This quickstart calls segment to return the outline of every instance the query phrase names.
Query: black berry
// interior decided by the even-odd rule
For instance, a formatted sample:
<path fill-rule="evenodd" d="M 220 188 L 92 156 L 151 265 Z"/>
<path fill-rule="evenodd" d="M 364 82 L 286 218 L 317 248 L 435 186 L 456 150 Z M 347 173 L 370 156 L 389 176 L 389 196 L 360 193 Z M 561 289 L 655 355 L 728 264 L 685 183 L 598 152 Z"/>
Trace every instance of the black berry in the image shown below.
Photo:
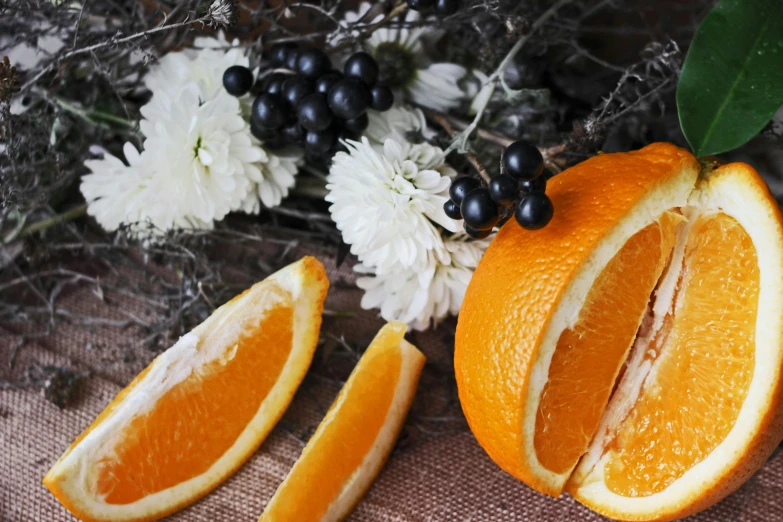
<path fill-rule="evenodd" d="M 284 82 L 291 76 L 281 73 L 273 73 L 265 79 L 264 88 L 264 92 L 272 94 L 282 94 L 282 89 Z"/>
<path fill-rule="evenodd" d="M 327 94 L 333 85 L 335 84 L 343 77 L 342 74 L 337 71 L 330 71 L 318 78 L 315 83 L 315 91 L 322 94 Z"/>
<path fill-rule="evenodd" d="M 251 113 L 251 121 L 258 126 L 275 129 L 279 128 L 286 122 L 287 116 L 286 114 L 287 108 L 285 100 L 280 96 L 275 94 L 263 93 L 256 98 L 252 106 Z"/>
<path fill-rule="evenodd" d="M 228 68 L 225 71 L 222 79 L 224 87 L 228 93 L 234 96 L 241 96 L 247 93 L 253 85 L 253 74 L 247 67 L 236 65 Z"/>
<path fill-rule="evenodd" d="M 524 192 L 528 193 L 537 192 L 545 192 L 546 186 L 546 179 L 543 175 L 538 177 L 533 180 L 527 181 L 522 181 L 520 184 L 520 189 Z"/>
<path fill-rule="evenodd" d="M 308 132 L 305 139 L 305 147 L 309 152 L 317 154 L 324 154 L 332 149 L 336 140 L 336 134 L 334 128 L 328 128 L 320 132 Z"/>
<path fill-rule="evenodd" d="M 297 114 L 299 122 L 307 131 L 320 132 L 328 128 L 333 122 L 333 115 L 330 110 L 324 95 L 316 93 L 310 94 L 301 101 L 297 109 Z"/>
<path fill-rule="evenodd" d="M 428 9 L 434 6 L 435 2 L 434 0 L 407 0 L 408 8 L 414 11 L 420 11 Z"/>
<path fill-rule="evenodd" d="M 485 230 L 478 230 L 473 228 L 466 224 L 465 223 L 464 228 L 466 233 L 470 236 L 475 239 L 483 239 L 487 237 L 491 234 L 492 230 L 491 229 Z"/>
<path fill-rule="evenodd" d="M 337 82 L 330 90 L 328 94 L 328 104 L 334 114 L 338 117 L 344 119 L 352 119 L 357 117 L 364 113 L 369 106 L 371 99 L 371 95 L 369 90 L 361 81 L 350 78 L 346 78 Z"/>
<path fill-rule="evenodd" d="M 278 134 L 278 130 L 276 129 L 264 127 L 257 124 L 251 120 L 250 129 L 253 136 L 262 141 L 270 140 L 271 139 Z"/>
<path fill-rule="evenodd" d="M 444 203 L 443 208 L 446 215 L 451 218 L 457 220 L 462 219 L 462 216 L 459 205 L 450 199 Z"/>
<path fill-rule="evenodd" d="M 443 16 L 449 16 L 455 14 L 459 9 L 460 4 L 459 0 L 437 0 L 435 4 L 435 10 L 438 15 Z"/>
<path fill-rule="evenodd" d="M 380 111 L 385 111 L 391 108 L 394 102 L 394 96 L 392 90 L 388 86 L 376 85 L 371 90 L 371 108 Z"/>
<path fill-rule="evenodd" d="M 543 170 L 543 158 L 540 152 L 532 143 L 525 141 L 516 141 L 507 147 L 503 154 L 501 162 L 505 173 L 515 178 L 523 180 L 532 180 L 539 176 Z"/>
<path fill-rule="evenodd" d="M 489 191 L 492 198 L 496 203 L 503 205 L 509 205 L 513 203 L 518 196 L 519 192 L 517 180 L 507 175 L 500 175 L 491 179 L 489 186 Z"/>
<path fill-rule="evenodd" d="M 304 141 L 307 132 L 302 126 L 297 123 L 294 123 L 285 127 L 280 131 L 283 137 L 290 143 L 300 143 Z"/>
<path fill-rule="evenodd" d="M 367 128 L 369 124 L 369 119 L 367 113 L 364 113 L 356 118 L 343 121 L 343 128 L 348 131 L 359 134 Z"/>
<path fill-rule="evenodd" d="M 309 94 L 313 92 L 314 86 L 309 80 L 301 76 L 294 76 L 296 75 L 288 77 L 283 84 L 282 89 L 283 96 L 293 108 L 298 107 L 299 103 Z"/>
<path fill-rule="evenodd" d="M 542 192 L 535 192 L 524 196 L 517 206 L 515 213 L 515 218 L 519 225 L 528 230 L 537 230 L 542 228 L 547 225 L 552 218 L 554 213 L 554 209 L 551 201 L 547 195 Z"/>
<path fill-rule="evenodd" d="M 369 54 L 365 52 L 356 52 L 348 58 L 345 64 L 344 71 L 345 76 L 358 79 L 367 85 L 372 86 L 378 81 L 379 69 L 378 65 L 374 58 Z"/>
<path fill-rule="evenodd" d="M 344 128 L 339 134 L 339 139 L 342 140 L 359 141 L 361 138 L 361 134 Z"/>
<path fill-rule="evenodd" d="M 296 71 L 298 59 L 300 52 L 300 50 L 296 48 L 291 48 L 288 52 L 286 56 L 286 60 L 285 67 L 293 71 Z"/>
<path fill-rule="evenodd" d="M 473 190 L 479 188 L 481 184 L 478 179 L 468 176 L 463 176 L 455 179 L 451 184 L 449 189 L 449 193 L 451 200 L 460 205 L 467 194 Z"/>
<path fill-rule="evenodd" d="M 492 199 L 488 189 L 484 188 L 476 188 L 468 193 L 461 202 L 460 208 L 463 218 L 468 226 L 478 230 L 487 230 L 492 229 L 499 219 L 499 212 L 498 205 Z"/>
<path fill-rule="evenodd" d="M 312 80 L 315 80 L 327 72 L 331 69 L 331 62 L 328 56 L 322 51 L 315 49 L 304 49 L 299 52 L 298 58 L 296 64 L 296 70 L 302 75 Z"/>
<path fill-rule="evenodd" d="M 287 62 L 288 55 L 290 51 L 296 49 L 296 44 L 288 42 L 290 43 L 284 43 L 273 45 L 270 51 L 270 60 L 273 65 L 277 67 L 285 67 Z"/>
<path fill-rule="evenodd" d="M 285 146 L 286 142 L 284 138 L 280 133 L 276 133 L 275 135 L 263 141 L 264 141 L 264 147 L 270 149 L 279 149 Z"/>

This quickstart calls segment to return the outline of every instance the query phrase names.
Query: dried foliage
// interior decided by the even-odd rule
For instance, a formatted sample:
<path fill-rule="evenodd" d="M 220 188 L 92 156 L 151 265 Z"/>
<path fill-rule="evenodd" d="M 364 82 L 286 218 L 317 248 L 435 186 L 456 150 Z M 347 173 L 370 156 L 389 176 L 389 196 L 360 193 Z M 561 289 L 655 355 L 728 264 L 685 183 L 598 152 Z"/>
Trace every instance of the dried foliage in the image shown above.
<path fill-rule="evenodd" d="M 53 333 L 60 326 L 134 329 L 144 346 L 159 351 L 237 292 L 288 262 L 294 248 L 302 244 L 328 247 L 338 257 L 347 253 L 323 203 L 323 172 L 309 165 L 285 206 L 263 212 L 260 217 L 231 216 L 212 231 L 169 233 L 161 244 L 143 248 L 121 231 L 110 236 L 84 216 L 78 187 L 84 160 L 94 155 L 96 145 L 118 154 L 124 140 L 138 143 L 138 109 L 149 97 L 140 80 L 147 66 L 168 51 L 181 48 L 195 36 L 225 26 L 251 50 L 255 61 L 271 42 L 297 40 L 346 48 L 358 45 L 380 27 L 414 25 L 397 16 L 405 10 L 404 2 L 378 2 L 370 13 L 387 13 L 378 24 L 369 15 L 350 25 L 339 22 L 352 3 L 336 0 L 301 2 L 160 0 L 156 2 L 97 0 L 82 3 L 51 0 L 0 0 L 0 56 L 10 55 L 0 63 L 0 235 L 0 325 L 13 347 Z M 501 147 L 512 139 L 528 138 L 547 148 L 548 167 L 555 172 L 601 148 L 611 150 L 627 149 L 658 139 L 681 142 L 672 97 L 683 49 L 710 0 L 673 5 L 625 0 L 563 0 L 554 10 L 548 2 L 500 0 L 463 0 L 460 12 L 440 21 L 444 37 L 438 46 L 444 60 L 457 61 L 491 75 L 520 40 L 523 44 L 510 63 L 526 84 L 520 92 L 507 89 L 500 71 L 498 86 L 466 142 L 475 155 L 451 154 L 452 163 L 465 172 L 480 164 L 494 172 Z M 69 298 L 74 289 L 88 287 L 106 303 L 129 302 L 135 305 L 112 315 L 81 309 Z M 434 127 L 466 128 L 472 115 L 465 112 L 433 116 Z M 69 380 L 73 375 L 49 368 L 46 379 L 37 374 L 15 384 L 46 387 L 47 380 Z M 19 63 L 21 56 L 37 49 L 40 59 Z M 445 148 L 452 140 L 445 128 L 438 139 Z M 436 426 L 443 420 L 423 418 Z"/>

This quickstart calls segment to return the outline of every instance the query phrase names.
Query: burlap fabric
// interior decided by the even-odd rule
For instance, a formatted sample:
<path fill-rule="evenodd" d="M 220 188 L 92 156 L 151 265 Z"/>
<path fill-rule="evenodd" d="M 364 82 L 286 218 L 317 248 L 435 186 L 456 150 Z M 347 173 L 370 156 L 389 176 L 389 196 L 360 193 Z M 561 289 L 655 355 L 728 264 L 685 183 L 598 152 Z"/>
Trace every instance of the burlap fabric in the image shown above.
<path fill-rule="evenodd" d="M 557 500 L 540 495 L 505 474 L 488 458 L 467 428 L 457 402 L 451 364 L 454 322 L 448 322 L 433 331 L 408 336 L 428 357 L 417 398 L 398 447 L 374 486 L 352 514 L 350 521 L 453 522 L 589 521 L 604 520 L 565 495 Z M 75 520 L 41 485 L 41 477 L 61 453 L 111 399 L 155 354 L 133 342 L 140 332 L 100 324 L 91 328 L 61 325 L 56 334 L 19 347 L 14 345 L 15 337 L 4 331 L 0 341 L 0 378 L 15 380 L 33 365 L 56 365 L 91 372 L 78 389 L 73 405 L 62 411 L 45 399 L 39 390 L 0 390 L 0 519 L 5 522 L 55 522 Z M 334 370 L 334 364 L 324 365 L 325 358 L 333 356 L 341 336 L 357 347 L 366 345 L 383 322 L 374 312 L 360 310 L 361 291 L 354 287 L 350 268 L 335 269 L 332 252 L 313 252 L 326 263 L 332 283 L 326 309 L 355 312 L 353 317 L 326 317 L 322 329 L 323 345 L 318 348 L 313 367 L 279 426 L 236 475 L 194 505 L 169 518 L 174 521 L 255 521 L 299 454 L 304 443 L 332 401 L 355 359 L 343 349 L 344 369 Z M 692 518 L 703 521 L 783 521 L 783 504 L 780 500 L 780 489 L 783 484 L 783 457 L 777 453 L 741 490 L 708 511 Z M 70 311 L 117 320 L 144 311 L 131 298 L 94 291 L 88 284 L 61 299 L 58 305 Z M 18 352 L 12 367 L 9 362 L 14 348 Z"/>

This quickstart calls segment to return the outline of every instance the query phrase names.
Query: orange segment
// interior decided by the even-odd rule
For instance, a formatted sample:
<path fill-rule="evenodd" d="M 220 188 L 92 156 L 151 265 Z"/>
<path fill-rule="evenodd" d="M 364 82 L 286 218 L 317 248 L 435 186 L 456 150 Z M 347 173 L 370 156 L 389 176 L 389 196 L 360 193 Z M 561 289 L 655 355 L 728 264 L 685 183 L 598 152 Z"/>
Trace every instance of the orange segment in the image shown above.
<path fill-rule="evenodd" d="M 321 263 L 308 256 L 267 278 L 220 308 L 147 367 L 76 440 L 44 478 L 44 483 L 69 511 L 83 520 L 141 521 L 154 520 L 182 508 L 217 486 L 244 462 L 261 443 L 284 412 L 306 372 L 316 346 L 328 281 Z"/>
<path fill-rule="evenodd" d="M 310 522 L 340 520 L 347 516 L 375 478 L 392 449 L 410 406 L 425 358 L 418 350 L 402 339 L 407 327 L 403 323 L 392 322 L 382 328 L 365 353 L 296 463 L 269 503 L 260 520 L 264 522 Z"/>
<path fill-rule="evenodd" d="M 748 234 L 735 220 L 722 213 L 700 219 L 694 226 L 686 246 L 685 273 L 671 331 L 665 342 L 655 375 L 657 379 L 648 386 L 610 447 L 617 454 L 606 464 L 605 481 L 610 490 L 624 496 L 645 496 L 662 491 L 684 473 L 711 453 L 724 439 L 734 425 L 747 394 L 755 364 L 755 335 L 759 290 L 759 272 L 756 251 Z"/>
<path fill-rule="evenodd" d="M 609 262 L 598 277 L 587 295 L 576 325 L 561 333 L 549 370 L 549 378 L 542 392 L 536 419 L 534 441 L 536 453 L 540 462 L 547 468 L 558 473 L 570 471 L 585 452 L 597 429 L 618 374 L 626 358 L 647 307 L 650 295 L 655 287 L 675 244 L 675 228 L 684 219 L 680 215 L 667 212 L 658 221 L 637 232 Z"/>

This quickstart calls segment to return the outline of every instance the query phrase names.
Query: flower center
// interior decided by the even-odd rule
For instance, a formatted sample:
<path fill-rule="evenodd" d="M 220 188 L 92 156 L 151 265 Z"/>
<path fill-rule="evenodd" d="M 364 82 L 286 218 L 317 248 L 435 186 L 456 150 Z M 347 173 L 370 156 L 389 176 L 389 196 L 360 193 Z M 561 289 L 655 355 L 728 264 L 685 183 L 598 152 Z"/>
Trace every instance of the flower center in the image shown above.
<path fill-rule="evenodd" d="M 415 61 L 415 56 L 409 51 L 397 44 L 390 42 L 386 42 L 377 46 L 374 53 L 380 69 L 379 81 L 393 88 L 402 88 L 407 86 L 415 77 L 416 70 Z"/>

